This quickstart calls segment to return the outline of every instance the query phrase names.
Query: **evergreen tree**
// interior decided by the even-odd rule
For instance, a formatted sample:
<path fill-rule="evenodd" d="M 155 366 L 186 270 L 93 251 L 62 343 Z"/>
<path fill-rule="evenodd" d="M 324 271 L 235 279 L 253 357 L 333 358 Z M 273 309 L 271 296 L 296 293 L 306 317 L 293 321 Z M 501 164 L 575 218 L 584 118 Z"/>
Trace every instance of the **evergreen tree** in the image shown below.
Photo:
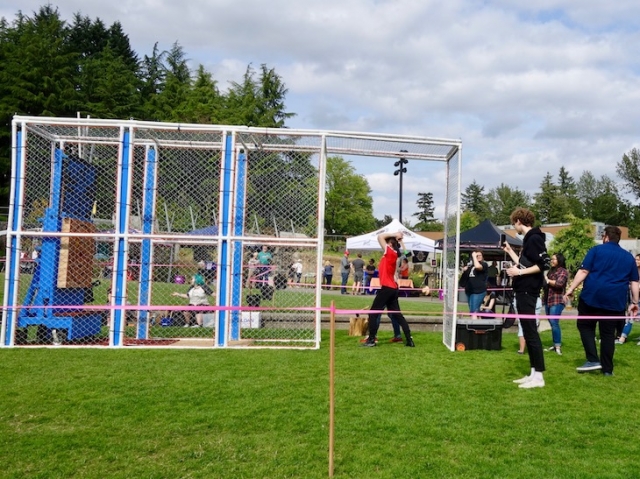
<path fill-rule="evenodd" d="M 412 215 L 417 217 L 420 223 L 427 223 L 435 220 L 434 215 L 435 208 L 434 206 L 433 193 L 429 192 L 430 193 L 418 193 L 418 199 L 416 203 L 419 211 Z"/>
<path fill-rule="evenodd" d="M 569 212 L 567 213 L 580 218 L 583 216 L 584 212 L 582 205 L 577 196 L 577 186 L 572 176 L 570 176 L 568 171 L 562 166 L 559 171 L 558 179 L 558 183 L 560 196 L 560 200 L 566 202 L 566 206 L 562 208 Z"/>
<path fill-rule="evenodd" d="M 210 73 L 206 71 L 202 65 L 199 65 L 193 85 L 188 94 L 185 108 L 184 121 L 192 123 L 202 123 L 206 124 L 211 123 L 215 124 L 221 122 L 223 105 L 223 99 L 218 90 L 217 84 Z"/>
<path fill-rule="evenodd" d="M 79 13 L 75 13 L 73 18 L 73 22 L 69 29 L 68 36 L 68 41 L 71 48 L 78 53 L 80 63 L 83 59 L 95 58 L 102 52 L 109 42 L 109 38 L 107 30 L 103 22 L 99 19 L 93 21 L 87 16 L 83 16 Z"/>
<path fill-rule="evenodd" d="M 256 90 L 256 85 L 254 79 L 255 73 L 251 65 L 248 65 L 243 77 L 242 83 L 235 82 L 231 82 L 231 87 L 226 95 L 225 110 L 225 122 L 234 125 L 258 126 L 258 120 L 256 116 L 258 101 Z"/>
<path fill-rule="evenodd" d="M 560 192 L 560 187 L 554 184 L 552 175 L 548 171 L 540 185 L 540 193 L 535 194 L 532 209 L 535 214 L 538 221 L 542 224 L 550 224 L 563 222 L 568 213 L 568 205 L 564 198 Z"/>
<path fill-rule="evenodd" d="M 85 60 L 81 78 L 82 78 L 84 102 L 82 113 L 99 118 L 127 118 L 135 116 L 139 112 L 140 98 L 139 90 L 136 88 L 137 78 L 122 58 L 115 55 L 109 44 L 101 53 L 95 57 Z"/>
<path fill-rule="evenodd" d="M 225 122 L 229 124 L 277 128 L 285 126 L 285 120 L 295 115 L 285 111 L 284 100 L 287 90 L 280 76 L 272 69 L 268 69 L 265 64 L 261 66 L 261 75 L 259 80 L 255 80 L 255 72 L 250 64 L 244 72 L 242 83 L 232 82 L 231 87 L 226 97 Z"/>
<path fill-rule="evenodd" d="M 481 221 L 489 217 L 489 210 L 486 198 L 484 192 L 484 186 L 481 186 L 474 180 L 464 191 L 461 196 L 462 210 L 472 212 Z"/>
<path fill-rule="evenodd" d="M 182 47 L 176 42 L 166 54 L 163 67 L 165 71 L 164 76 L 164 84 L 162 89 L 159 94 L 152 98 L 152 104 L 155 116 L 159 121 L 176 122 L 183 122 L 184 118 L 187 114 L 187 107 L 188 97 L 191 90 L 191 78 L 186 56 Z"/>
<path fill-rule="evenodd" d="M 142 119 L 147 120 L 159 120 L 158 116 L 156 112 L 155 105 L 157 102 L 157 98 L 164 88 L 166 74 L 164 68 L 163 62 L 166 52 L 160 52 L 157 41 L 154 45 L 151 56 L 145 55 L 141 66 L 141 78 L 142 82 L 141 91 L 141 95 L 143 100 Z"/>
<path fill-rule="evenodd" d="M 68 28 L 56 9 L 49 4 L 40 8 L 33 18 L 20 16 L 14 25 L 16 35 L 12 36 L 15 42 L 6 59 L 5 69 L 11 80 L 11 92 L 17 99 L 18 112 L 25 115 L 70 116 L 75 113 L 77 105 L 76 89 L 73 80 L 78 55 L 70 48 L 68 40 Z"/>
<path fill-rule="evenodd" d="M 140 73 L 140 61 L 136 52 L 132 49 L 128 35 L 126 35 L 122 29 L 120 22 L 115 22 L 108 28 L 108 43 L 116 57 L 120 58 L 129 71 L 137 75 Z"/>
<path fill-rule="evenodd" d="M 593 200 L 598 194 L 598 190 L 597 181 L 594 175 L 589 170 L 585 170 L 579 178 L 577 185 L 577 199 L 581 202 L 583 210 L 583 217 L 589 219 L 593 219 Z"/>
<path fill-rule="evenodd" d="M 77 55 L 70 49 L 68 39 L 68 28 L 55 9 L 50 5 L 41 7 L 31 18 L 19 12 L 11 26 L 4 18 L 0 23 L 0 201 L 6 205 L 9 185 L 11 138 L 11 119 L 15 113 L 26 115 L 71 116 L 78 106 L 76 88 L 73 81 Z"/>

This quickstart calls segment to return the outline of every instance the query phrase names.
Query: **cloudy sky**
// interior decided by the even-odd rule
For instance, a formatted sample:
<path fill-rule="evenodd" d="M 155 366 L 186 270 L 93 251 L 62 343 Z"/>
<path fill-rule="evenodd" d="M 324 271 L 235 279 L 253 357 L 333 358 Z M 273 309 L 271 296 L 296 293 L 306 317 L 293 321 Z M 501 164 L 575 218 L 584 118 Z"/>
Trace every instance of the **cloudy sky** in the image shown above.
<path fill-rule="evenodd" d="M 475 180 L 487 190 L 503 183 L 533 193 L 547 171 L 555 175 L 563 164 L 577 181 L 583 170 L 617 179 L 614 166 L 625 152 L 640 145 L 640 3 L 636 0 L 537 0 L 533 2 L 513 0 L 231 0 L 51 0 L 66 20 L 75 12 L 110 23 L 119 20 L 140 57 L 150 53 L 156 40 L 161 49 L 168 49 L 176 40 L 183 46 L 194 67 L 201 62 L 224 87 L 230 81 L 239 81 L 249 63 L 274 67 L 288 87 L 287 108 L 298 115 L 287 123 L 289 127 L 406 134 L 463 140 L 463 186 Z M 355 161 L 352 165 L 368 179 L 374 195 L 374 214 L 398 216 L 398 178 L 393 176 L 393 160 Z M 442 165 L 410 163 L 404 182 L 403 216 L 409 220 L 419 192 L 432 192 L 441 215 L 444 172 Z M 5 0 L 0 7 L 0 15 L 12 20 L 19 9 L 30 16 L 45 0 Z"/>

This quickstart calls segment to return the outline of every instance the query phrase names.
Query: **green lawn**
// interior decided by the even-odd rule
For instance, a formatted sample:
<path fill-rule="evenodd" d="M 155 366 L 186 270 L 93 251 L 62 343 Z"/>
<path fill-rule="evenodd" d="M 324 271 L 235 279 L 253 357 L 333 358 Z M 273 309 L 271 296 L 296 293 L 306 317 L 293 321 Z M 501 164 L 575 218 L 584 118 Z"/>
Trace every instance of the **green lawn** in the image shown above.
<path fill-rule="evenodd" d="M 258 350 L 12 349 L 0 349 L 0 476 L 4 478 L 323 478 L 328 476 L 328 331 L 324 331 L 320 351 Z M 335 478 L 626 478 L 639 477 L 640 457 L 636 415 L 640 405 L 640 348 L 633 343 L 617 347 L 615 378 L 605 378 L 598 374 L 576 374 L 575 369 L 584 359 L 574 322 L 564 322 L 564 356 L 547 353 L 546 388 L 522 391 L 510 381 L 528 372 L 528 358 L 516 354 L 517 335 L 504 333 L 502 351 L 449 352 L 441 343 L 441 333 L 415 333 L 416 349 L 388 343 L 384 335 L 378 348 L 363 348 L 343 331 L 336 333 L 336 395 Z M 550 345 L 550 332 L 543 332 L 543 342 Z"/>

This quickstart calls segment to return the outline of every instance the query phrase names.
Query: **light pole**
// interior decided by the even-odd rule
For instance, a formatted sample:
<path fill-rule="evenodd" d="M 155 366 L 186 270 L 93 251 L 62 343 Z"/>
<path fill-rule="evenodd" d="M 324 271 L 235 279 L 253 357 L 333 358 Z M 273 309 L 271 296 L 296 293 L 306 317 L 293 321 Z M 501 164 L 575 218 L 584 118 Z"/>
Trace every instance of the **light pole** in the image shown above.
<path fill-rule="evenodd" d="M 403 166 L 409 163 L 405 158 L 401 158 L 393 164 L 394 166 L 399 168 L 394 172 L 394 176 L 399 176 L 399 220 L 402 224 L 402 215 L 403 183 L 403 174 L 407 172 L 407 169 Z M 408 150 L 400 150 L 401 153 L 406 153 Z"/>

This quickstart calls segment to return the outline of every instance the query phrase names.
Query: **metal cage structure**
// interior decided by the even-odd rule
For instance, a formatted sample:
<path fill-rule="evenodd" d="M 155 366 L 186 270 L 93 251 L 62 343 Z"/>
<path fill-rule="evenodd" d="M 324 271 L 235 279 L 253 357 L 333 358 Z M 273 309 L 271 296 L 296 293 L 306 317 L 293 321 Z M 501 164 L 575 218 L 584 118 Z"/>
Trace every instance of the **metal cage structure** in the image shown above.
<path fill-rule="evenodd" d="M 184 347 L 266 347 L 317 349 L 320 343 L 322 266 L 326 157 L 340 154 L 358 161 L 363 157 L 403 158 L 446 163 L 447 174 L 446 234 L 459 231 L 461 141 L 364 133 L 107 120 L 15 116 L 12 123 L 12 170 L 0 346 Z M 445 294 L 445 321 L 455 321 L 455 295 Z M 447 278 L 458 259 L 457 251 L 445 251 Z M 453 342 L 445 332 L 445 344 L 452 349 Z M 455 283 L 447 281 L 446 288 L 455 293 Z M 291 267 L 301 263 L 303 274 Z"/>

